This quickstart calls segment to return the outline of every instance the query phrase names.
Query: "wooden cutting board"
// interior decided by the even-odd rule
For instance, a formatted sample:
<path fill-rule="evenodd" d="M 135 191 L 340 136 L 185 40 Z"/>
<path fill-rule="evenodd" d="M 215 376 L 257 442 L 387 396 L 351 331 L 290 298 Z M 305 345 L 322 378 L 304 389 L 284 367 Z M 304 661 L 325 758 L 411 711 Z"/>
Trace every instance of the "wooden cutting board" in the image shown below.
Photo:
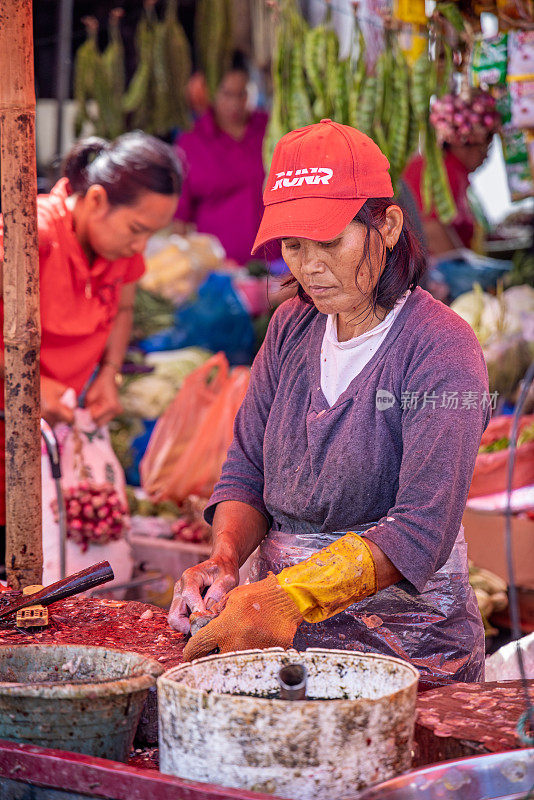
<path fill-rule="evenodd" d="M 457 683 L 423 693 L 418 697 L 415 733 L 416 749 L 414 767 L 461 757 L 518 749 L 523 746 L 517 734 L 517 722 L 526 709 L 526 701 L 521 680 L 483 683 Z M 534 680 L 529 680 L 529 696 L 534 703 Z"/>
<path fill-rule="evenodd" d="M 182 661 L 182 653 L 185 642 L 184 635 L 169 628 L 166 612 L 159 608 L 139 602 L 73 597 L 49 606 L 49 626 L 41 630 L 31 629 L 23 632 L 15 628 L 15 619 L 11 618 L 0 626 L 0 645 L 33 644 L 83 644 L 136 652 L 158 660 L 166 669 L 179 665 Z"/>

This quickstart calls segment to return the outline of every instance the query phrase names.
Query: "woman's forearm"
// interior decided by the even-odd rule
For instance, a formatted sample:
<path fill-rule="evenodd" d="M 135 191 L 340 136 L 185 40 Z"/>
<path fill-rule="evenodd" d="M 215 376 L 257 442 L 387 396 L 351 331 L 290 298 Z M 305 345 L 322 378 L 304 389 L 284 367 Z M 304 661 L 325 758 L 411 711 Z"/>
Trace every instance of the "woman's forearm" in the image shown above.
<path fill-rule="evenodd" d="M 381 549 L 374 542 L 366 540 L 368 546 L 372 553 L 375 566 L 376 576 L 376 589 L 379 591 L 392 585 L 400 581 L 403 577 L 399 571 Z"/>
<path fill-rule="evenodd" d="M 265 516 L 248 504 L 237 501 L 225 501 L 219 503 L 216 508 L 213 521 L 213 544 L 212 557 L 224 557 L 236 562 L 238 567 L 242 565 L 258 546 L 268 531 L 268 523 Z"/>

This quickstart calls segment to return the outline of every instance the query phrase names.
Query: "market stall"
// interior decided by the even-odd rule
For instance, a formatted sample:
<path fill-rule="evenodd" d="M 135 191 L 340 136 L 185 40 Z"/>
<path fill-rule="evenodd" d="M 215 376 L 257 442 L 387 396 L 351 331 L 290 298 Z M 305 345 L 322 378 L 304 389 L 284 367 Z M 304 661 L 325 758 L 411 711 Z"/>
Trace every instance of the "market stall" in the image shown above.
<path fill-rule="evenodd" d="M 328 116 L 369 133 L 382 146 L 391 163 L 394 187 L 405 201 L 410 194 L 405 171 L 419 149 L 424 157 L 419 178 L 421 209 L 413 202 L 406 207 L 425 237 L 422 220 L 428 213 L 449 231 L 459 212 L 447 166 L 449 146 L 475 146 L 496 134 L 502 145 L 510 199 L 520 205 L 497 225 L 490 224 L 482 206 L 471 198 L 470 213 L 475 221 L 469 250 L 464 246 L 432 259 L 430 275 L 445 283 L 452 306 L 473 328 L 484 349 L 490 375 L 490 394 L 487 401 L 495 414 L 510 411 L 532 356 L 532 232 L 530 224 L 532 185 L 528 143 L 531 137 L 528 113 L 530 28 L 527 9 L 510 10 L 501 6 L 439 3 L 428 17 L 422 4 L 367 3 L 329 8 L 327 3 L 317 3 L 306 15 L 297 3 L 286 0 L 258 13 L 254 26 L 260 27 L 270 20 L 276 33 L 272 64 L 273 107 L 264 146 L 264 159 L 268 165 L 274 142 L 287 130 Z M 127 477 L 138 483 L 138 466 L 157 417 L 164 411 L 171 393 L 172 348 L 193 345 L 214 352 L 222 349 L 233 363 L 248 363 L 252 357 L 251 332 L 246 313 L 235 304 L 235 292 L 253 320 L 265 307 L 264 283 L 227 266 L 214 241 L 171 236 L 154 243 L 143 285 L 151 294 L 139 293 L 140 321 L 149 320 L 145 338 L 137 342 L 145 355 L 136 357 L 139 373 L 134 382 L 127 375 L 122 397 L 128 417 L 114 425 L 117 445 L 126 458 Z M 484 501 L 480 499 L 466 514 L 468 537 Z M 143 407 L 144 386 L 154 388 L 154 409 Z M 135 535 L 151 526 L 134 520 Z M 489 567 L 485 560 L 477 564 L 478 552 L 473 543 L 473 557 L 477 567 Z M 516 512 L 526 514 L 532 505 L 528 499 Z M 160 513 L 141 503 L 147 517 Z M 166 506 L 161 513 L 178 515 L 180 511 Z M 501 613 L 502 599 L 497 602 L 495 613 Z M 521 447 L 519 461 L 529 456 Z M 199 268 L 199 247 L 204 261 Z M 142 370 L 154 369 L 143 378 Z"/>
<path fill-rule="evenodd" d="M 532 672 L 489 683 L 454 683 L 417 694 L 424 657 L 414 665 L 393 656 L 340 650 L 216 652 L 191 664 L 182 664 L 185 635 L 169 627 L 166 614 L 176 576 L 209 555 L 211 532 L 203 514 L 230 445 L 235 417 L 249 385 L 251 362 L 262 337 L 256 335 L 267 308 L 267 278 L 229 262 L 219 241 L 208 235 L 167 231 L 148 242 L 147 269 L 136 295 L 133 332 L 120 390 L 123 412 L 106 431 L 76 410 L 74 424 L 54 429 L 62 475 L 42 445 L 44 544 L 44 584 L 56 580 L 61 550 L 67 575 L 108 556 L 117 581 L 94 589 L 93 596 L 61 600 L 50 606 L 48 623 L 23 627 L 13 615 L 0 625 L 0 702 L 7 710 L 1 725 L 0 786 L 15 795 L 29 785 L 35 798 L 123 797 L 220 798 L 290 797 L 298 800 L 356 798 L 367 788 L 440 761 L 479 754 L 488 759 L 486 789 L 472 800 L 529 792 L 534 780 L 528 710 L 534 696 Z M 461 137 L 463 127 L 493 133 L 499 115 L 509 183 L 514 201 L 532 197 L 531 88 L 532 8 L 527 4 L 438 2 L 429 18 L 422 3 L 348 2 L 344 11 L 326 3 L 323 18 L 315 19 L 293 0 L 282 0 L 267 12 L 277 28 L 272 61 L 273 107 L 264 149 L 267 166 L 276 141 L 287 131 L 328 117 L 367 132 L 388 156 L 396 191 L 403 191 L 403 175 L 412 156 L 422 150 L 421 208 L 448 230 L 459 210 L 446 167 L 443 132 Z M 517 402 L 533 355 L 532 321 L 534 313 L 529 232 L 516 215 L 513 237 L 507 224 L 479 239 L 481 255 L 459 251 L 433 264 L 449 288 L 454 310 L 468 322 L 483 348 L 490 374 L 490 394 L 456 400 L 497 411 L 482 440 L 464 520 L 472 562 L 470 577 L 488 633 L 508 604 L 504 551 L 501 523 L 513 508 L 518 565 L 514 583 L 531 590 L 534 425 L 527 402 Z M 120 13 L 111 16 L 109 48 L 100 53 L 95 22 L 87 20 L 87 41 L 78 52 L 76 88 L 80 127 L 93 124 L 100 133 L 116 136 L 129 122 L 162 135 L 174 124 L 188 127 L 184 87 L 191 70 L 190 52 L 171 0 L 162 14 L 148 1 L 138 29 L 139 64 L 127 88 L 121 69 Z M 229 52 L 230 3 L 199 2 L 198 53 L 212 91 Z M 460 761 L 442 767 L 442 796 L 461 797 L 467 783 L 477 787 L 482 762 Z M 91 716 L 105 693 L 128 722 L 117 726 L 105 712 L 100 723 Z M 11 586 L 0 591 L 0 613 L 23 600 L 12 567 Z M 493 40 L 482 35 L 480 13 L 494 13 L 501 30 Z M 122 755 L 100 757 L 120 726 Z M 414 771 L 409 779 L 423 797 L 433 781 Z M 385 622 L 375 613 L 362 615 L 369 637 Z M 16 458 L 11 465 L 12 483 L 18 468 L 35 490 L 35 477 Z M 496 538 L 488 548 L 489 525 L 475 518 L 491 512 Z M 511 412 L 521 404 L 524 412 L 514 441 Z M 21 586 L 42 580 L 31 564 Z M 25 600 L 35 620 L 44 621 L 44 611 Z M 507 473 L 510 450 L 516 450 L 513 479 Z M 31 712 L 19 714 L 21 700 L 34 702 Z M 97 745 L 88 745 L 90 726 L 97 727 Z M 33 301 L 36 269 L 28 266 Z M 28 504 L 33 520 L 40 503 Z M 517 655 L 503 655 L 507 669 Z M 77 725 L 61 725 L 62 713 Z M 20 551 L 21 520 L 15 520 Z M 487 260 L 487 253 L 512 258 Z"/>

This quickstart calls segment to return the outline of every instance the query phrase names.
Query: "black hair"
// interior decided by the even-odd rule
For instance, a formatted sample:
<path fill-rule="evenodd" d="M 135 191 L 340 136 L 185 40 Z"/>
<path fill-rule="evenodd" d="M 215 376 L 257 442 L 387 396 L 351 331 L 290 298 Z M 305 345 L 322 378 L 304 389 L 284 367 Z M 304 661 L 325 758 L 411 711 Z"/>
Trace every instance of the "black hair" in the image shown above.
<path fill-rule="evenodd" d="M 379 237 L 383 257 L 385 251 L 385 266 L 374 290 L 371 307 L 374 312 L 377 307 L 390 311 L 399 298 L 408 290 L 413 290 L 420 282 L 426 268 L 426 257 L 421 244 L 411 229 L 405 212 L 403 226 L 397 242 L 391 251 L 387 250 L 380 228 L 385 222 L 387 209 L 392 205 L 400 205 L 394 198 L 369 198 L 364 204 L 353 221 L 365 226 L 366 232 L 362 257 L 355 269 L 355 278 L 365 261 L 370 262 L 371 254 L 371 236 L 374 231 Z M 312 300 L 298 284 L 298 295 L 305 302 L 313 304 Z M 284 285 L 296 284 L 295 278 L 289 278 Z"/>
<path fill-rule="evenodd" d="M 180 162 L 171 147 L 155 137 L 151 136 L 140 131 L 134 131 L 120 136 L 112 142 L 96 137 L 90 137 L 75 144 L 67 155 L 63 164 L 63 175 L 68 178 L 73 193 L 84 196 L 91 185 L 99 184 L 105 189 L 110 205 L 134 205 L 144 192 L 153 192 L 167 196 L 180 194 L 183 180 L 183 171 Z"/>
<path fill-rule="evenodd" d="M 250 76 L 250 70 L 245 56 L 243 52 L 239 50 L 234 50 L 230 62 L 224 70 L 219 82 L 219 86 L 229 74 L 236 72 L 242 72 L 249 80 Z"/>

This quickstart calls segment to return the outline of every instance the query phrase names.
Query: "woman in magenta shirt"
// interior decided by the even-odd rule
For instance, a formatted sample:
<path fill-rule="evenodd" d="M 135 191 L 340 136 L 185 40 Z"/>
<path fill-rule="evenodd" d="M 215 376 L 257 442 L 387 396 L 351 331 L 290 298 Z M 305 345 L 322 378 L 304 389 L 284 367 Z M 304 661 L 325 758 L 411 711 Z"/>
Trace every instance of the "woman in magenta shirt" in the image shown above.
<path fill-rule="evenodd" d="M 243 67 L 234 67 L 224 75 L 216 93 L 212 107 L 197 122 L 193 130 L 182 135 L 176 143 L 184 159 L 186 176 L 175 219 L 186 224 L 193 224 L 199 232 L 214 234 L 221 242 L 229 258 L 242 265 L 250 260 L 251 250 L 263 211 L 262 192 L 265 174 L 262 159 L 262 144 L 267 122 L 267 114 L 259 111 L 250 112 L 247 108 L 247 90 L 248 74 Z"/>

